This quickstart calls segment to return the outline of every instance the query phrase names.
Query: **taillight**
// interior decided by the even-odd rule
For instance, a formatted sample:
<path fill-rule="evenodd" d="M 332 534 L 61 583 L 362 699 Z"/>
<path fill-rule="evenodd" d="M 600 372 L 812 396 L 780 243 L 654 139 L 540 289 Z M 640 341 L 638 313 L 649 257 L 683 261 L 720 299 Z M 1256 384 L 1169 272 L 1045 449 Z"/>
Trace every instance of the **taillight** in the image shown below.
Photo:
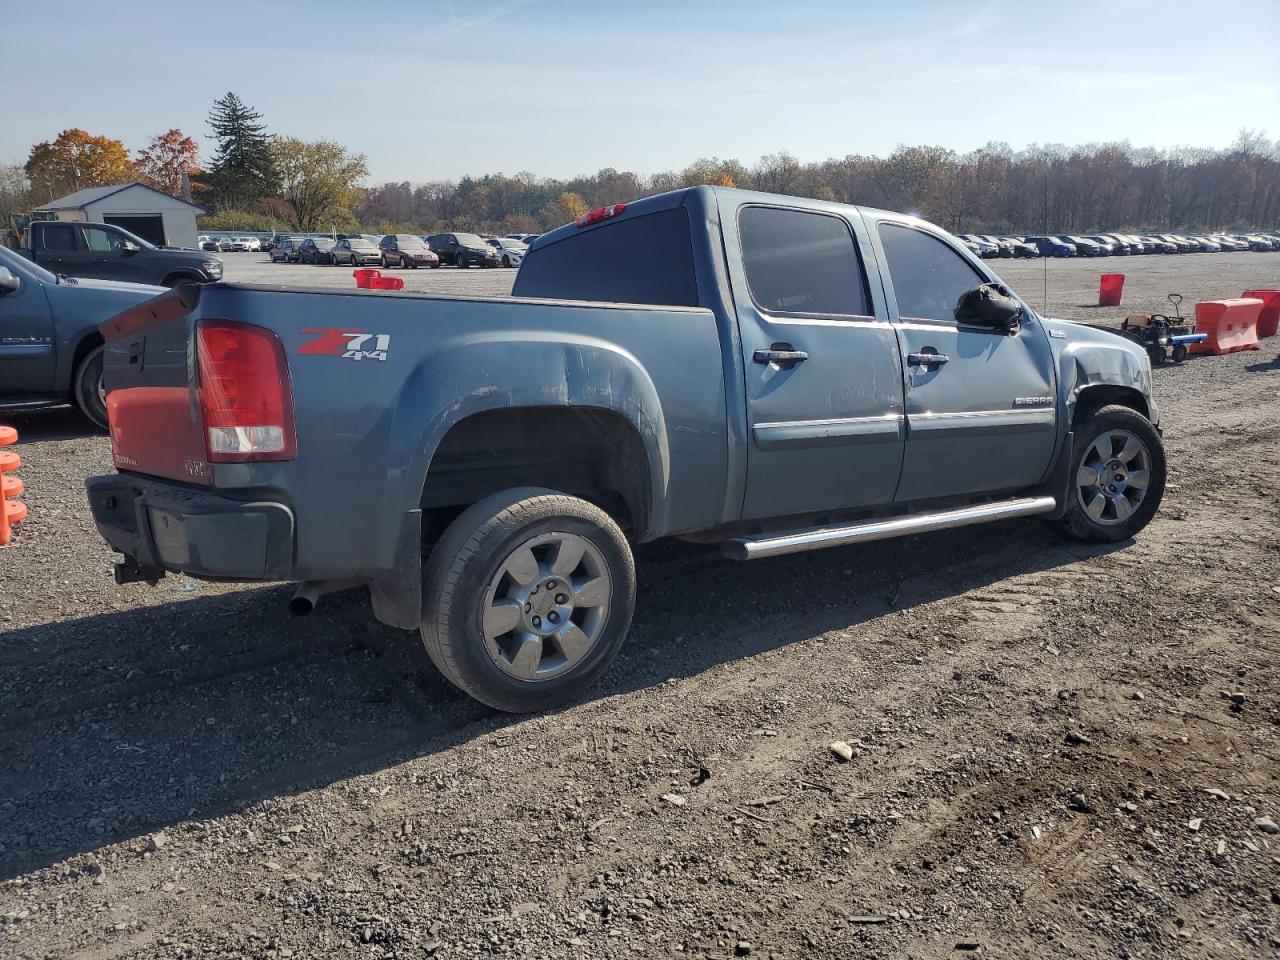
<path fill-rule="evenodd" d="M 296 440 L 290 379 L 283 345 L 275 334 L 261 327 L 225 320 L 199 320 L 197 327 L 199 382 L 198 392 L 209 462 L 277 461 L 296 457 Z"/>
<path fill-rule="evenodd" d="M 592 210 L 578 217 L 575 222 L 576 226 L 580 228 L 598 223 L 617 216 L 624 212 L 627 206 L 624 202 Z"/>

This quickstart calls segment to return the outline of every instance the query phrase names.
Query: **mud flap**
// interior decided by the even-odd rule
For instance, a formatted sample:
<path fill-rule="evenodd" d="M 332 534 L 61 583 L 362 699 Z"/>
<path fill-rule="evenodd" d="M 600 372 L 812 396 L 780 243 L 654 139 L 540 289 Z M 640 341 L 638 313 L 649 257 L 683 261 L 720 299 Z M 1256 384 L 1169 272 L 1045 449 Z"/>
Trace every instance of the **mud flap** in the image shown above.
<path fill-rule="evenodd" d="M 1053 511 L 1044 515 L 1043 519 L 1052 520 L 1061 518 L 1067 512 L 1071 494 L 1071 475 L 1072 455 L 1074 448 L 1074 431 L 1068 431 L 1064 437 L 1041 489 L 1043 493 L 1054 497 L 1057 505 Z"/>
<path fill-rule="evenodd" d="M 407 512 L 402 518 L 397 544 L 394 567 L 392 571 L 370 581 L 369 586 L 372 608 L 376 618 L 387 625 L 407 630 L 416 630 L 420 626 L 422 614 L 422 509 L 414 509 Z"/>

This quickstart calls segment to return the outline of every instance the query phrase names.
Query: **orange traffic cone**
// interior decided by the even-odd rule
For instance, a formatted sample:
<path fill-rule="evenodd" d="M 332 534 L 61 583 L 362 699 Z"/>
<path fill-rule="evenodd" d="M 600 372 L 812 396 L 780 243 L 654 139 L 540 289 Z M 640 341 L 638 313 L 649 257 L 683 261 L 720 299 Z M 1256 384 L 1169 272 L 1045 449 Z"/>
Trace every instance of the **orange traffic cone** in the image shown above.
<path fill-rule="evenodd" d="M 9 451 L 0 451 L 0 546 L 6 546 L 11 539 L 12 525 L 24 519 L 27 515 L 26 505 L 20 501 L 8 499 L 22 494 L 24 487 L 21 479 L 15 476 L 7 476 L 18 469 L 21 463 L 19 455 Z M 0 447 L 16 444 L 18 437 L 17 432 L 13 428 L 0 426 Z"/>

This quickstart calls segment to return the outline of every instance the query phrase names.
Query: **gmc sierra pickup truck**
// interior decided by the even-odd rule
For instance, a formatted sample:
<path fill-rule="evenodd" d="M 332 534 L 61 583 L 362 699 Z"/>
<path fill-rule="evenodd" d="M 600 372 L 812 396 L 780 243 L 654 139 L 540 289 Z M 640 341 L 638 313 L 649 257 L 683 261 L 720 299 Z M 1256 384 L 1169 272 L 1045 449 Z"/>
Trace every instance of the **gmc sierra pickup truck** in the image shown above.
<path fill-rule="evenodd" d="M 1165 462 L 1145 352 L 1119 334 L 1037 315 L 952 236 L 909 216 L 803 199 L 701 186 L 593 211 L 533 242 L 508 299 L 316 292 L 233 284 L 181 287 L 105 323 L 107 400 L 116 473 L 87 481 L 98 530 L 123 557 L 116 579 L 153 582 L 170 570 L 210 579 L 302 582 L 290 605 L 304 612 L 328 589 L 367 584 L 379 620 L 421 633 L 427 652 L 448 679 L 484 703 L 509 712 L 541 709 L 569 699 L 604 671 L 628 632 L 637 585 L 630 543 L 677 536 L 722 543 L 729 555 L 745 560 L 1037 514 L 1074 538 L 1121 542 L 1148 524 L 1163 497 Z"/>
<path fill-rule="evenodd" d="M 175 249 L 157 247 L 115 225 L 65 221 L 34 221 L 29 225 L 24 255 L 53 273 L 79 277 L 158 285 L 170 287 L 181 283 L 218 281 L 223 275 L 223 262 L 215 255 L 197 250 Z"/>
<path fill-rule="evenodd" d="M 73 403 L 100 428 L 107 429 L 107 416 L 102 385 L 103 353 L 99 325 L 122 310 L 157 296 L 164 290 L 155 286 L 73 278 L 56 275 L 0 246 L 0 409 L 25 409 Z"/>

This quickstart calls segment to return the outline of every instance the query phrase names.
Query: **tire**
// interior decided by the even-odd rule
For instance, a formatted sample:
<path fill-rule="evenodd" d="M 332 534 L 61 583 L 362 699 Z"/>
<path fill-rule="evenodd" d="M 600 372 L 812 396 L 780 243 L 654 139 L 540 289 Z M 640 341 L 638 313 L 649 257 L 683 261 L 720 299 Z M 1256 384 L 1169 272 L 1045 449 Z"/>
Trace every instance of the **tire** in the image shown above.
<path fill-rule="evenodd" d="M 101 387 L 103 369 L 104 347 L 100 346 L 89 353 L 81 362 L 75 373 L 73 394 L 77 406 L 86 417 L 98 427 L 104 430 L 108 429 L 108 419 L 106 407 Z"/>
<path fill-rule="evenodd" d="M 1167 463 L 1160 435 L 1146 418 L 1131 408 L 1113 405 L 1101 408 L 1078 427 L 1070 465 L 1069 503 L 1066 513 L 1053 524 L 1064 534 L 1078 540 L 1097 543 L 1118 542 L 1131 538 L 1144 528 L 1155 515 L 1165 491 Z M 1140 487 L 1136 481 L 1140 472 L 1146 487 Z M 1128 506 L 1118 507 L 1117 500 L 1123 500 Z M 1136 440 L 1137 450 L 1130 446 Z"/>
<path fill-rule="evenodd" d="M 576 697 L 604 672 L 624 642 L 634 609 L 636 580 L 633 556 L 621 530 L 607 514 L 589 502 L 547 489 L 525 487 L 494 494 L 469 507 L 448 528 L 426 561 L 421 634 L 429 656 L 447 680 L 474 698 L 500 711 L 523 713 L 552 708 Z M 560 572 L 554 569 L 565 547 L 570 552 Z M 588 602 L 573 602 L 578 595 Z"/>
<path fill-rule="evenodd" d="M 1171 352 L 1171 358 L 1173 362 L 1179 364 L 1185 361 L 1188 355 L 1188 348 L 1186 344 L 1178 343 L 1173 346 Z"/>
<path fill-rule="evenodd" d="M 1150 363 L 1153 368 L 1163 365 L 1167 361 L 1168 355 L 1166 348 L 1162 345 L 1158 344 L 1151 344 L 1146 349 Z"/>
<path fill-rule="evenodd" d="M 504 255 L 502 259 L 502 264 L 504 268 L 511 268 L 511 263 L 508 255 Z"/>

